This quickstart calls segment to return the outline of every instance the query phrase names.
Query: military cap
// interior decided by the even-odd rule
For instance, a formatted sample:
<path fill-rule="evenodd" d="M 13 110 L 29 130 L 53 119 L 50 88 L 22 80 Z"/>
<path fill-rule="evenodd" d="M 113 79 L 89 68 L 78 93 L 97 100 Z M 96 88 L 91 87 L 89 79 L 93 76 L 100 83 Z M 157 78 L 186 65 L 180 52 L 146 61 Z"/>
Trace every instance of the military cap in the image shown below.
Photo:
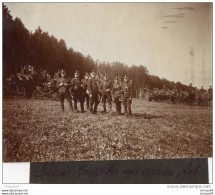
<path fill-rule="evenodd" d="M 66 74 L 66 70 L 62 69 L 61 74 Z"/>
<path fill-rule="evenodd" d="M 79 74 L 79 71 L 77 70 L 76 69 L 75 74 Z"/>

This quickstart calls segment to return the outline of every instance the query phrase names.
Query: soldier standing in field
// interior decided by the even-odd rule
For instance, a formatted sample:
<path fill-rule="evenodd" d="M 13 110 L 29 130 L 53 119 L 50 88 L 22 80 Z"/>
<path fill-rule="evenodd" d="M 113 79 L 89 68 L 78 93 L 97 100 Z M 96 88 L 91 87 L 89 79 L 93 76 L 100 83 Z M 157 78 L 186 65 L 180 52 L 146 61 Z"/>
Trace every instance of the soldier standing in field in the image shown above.
<path fill-rule="evenodd" d="M 114 102 L 116 107 L 116 111 L 119 116 L 121 113 L 121 99 L 122 87 L 120 82 L 117 76 L 114 81 L 112 92 L 113 94 Z"/>
<path fill-rule="evenodd" d="M 88 82 L 89 99 L 90 107 L 90 111 L 92 114 L 96 114 L 97 110 L 97 107 L 99 103 L 99 97 L 98 93 L 99 93 L 98 85 L 97 81 L 95 77 L 96 77 L 96 74 L 93 70 L 90 75 L 91 77 Z"/>
<path fill-rule="evenodd" d="M 194 104 L 195 96 L 195 90 L 193 86 L 192 87 L 192 83 L 190 83 L 190 85 L 188 87 L 189 96 L 188 97 L 188 101 L 189 105 L 193 105 Z"/>
<path fill-rule="evenodd" d="M 109 79 L 107 74 L 104 74 L 104 78 L 101 84 L 101 90 L 100 88 L 102 95 L 102 101 L 103 105 L 104 113 L 106 113 L 106 101 L 108 102 L 109 110 L 108 110 L 111 114 L 112 110 L 112 98 L 111 94 L 112 88 L 112 83 Z"/>
<path fill-rule="evenodd" d="M 123 85 L 122 83 L 122 102 L 124 107 L 124 111 L 126 116 L 131 116 L 132 114 L 131 110 L 132 96 L 132 85 L 129 83 L 128 78 L 125 74 Z"/>
<path fill-rule="evenodd" d="M 210 86 L 208 90 L 209 91 L 207 92 L 212 94 L 212 86 Z"/>
<path fill-rule="evenodd" d="M 209 101 L 212 101 L 212 97 L 213 93 L 212 86 L 210 86 L 208 90 L 209 97 Z"/>
<path fill-rule="evenodd" d="M 66 98 L 69 104 L 70 109 L 73 110 L 72 102 L 70 92 L 69 94 L 70 84 L 71 86 L 70 78 L 66 76 L 66 72 L 67 71 L 63 70 L 61 72 L 61 77 L 58 78 L 56 85 L 58 88 L 59 99 L 60 99 L 61 110 L 64 112 L 64 99 Z"/>
<path fill-rule="evenodd" d="M 33 95 L 34 83 L 33 78 L 29 69 L 28 68 L 25 72 L 25 87 L 26 91 L 25 96 L 27 99 L 31 99 Z"/>
<path fill-rule="evenodd" d="M 89 75 L 90 74 L 86 73 L 85 72 L 84 79 L 82 79 L 82 82 L 81 80 L 83 86 L 84 92 L 84 100 L 85 102 L 85 98 L 86 100 L 87 109 L 89 109 L 89 93 L 87 88 L 87 84 L 89 79 Z"/>
<path fill-rule="evenodd" d="M 56 84 L 58 79 L 61 77 L 61 70 L 57 70 L 59 71 L 55 72 L 55 74 L 53 78 L 54 84 Z"/>
<path fill-rule="evenodd" d="M 98 85 L 98 90 L 99 88 L 98 92 L 99 98 L 99 104 L 102 99 L 102 84 L 104 79 L 104 75 L 100 73 L 99 72 L 96 76 L 97 83 Z"/>
<path fill-rule="evenodd" d="M 77 113 L 78 112 L 77 108 L 77 104 L 78 100 L 80 102 L 81 110 L 83 113 L 84 111 L 84 89 L 81 81 L 79 77 L 79 73 L 80 72 L 76 71 L 74 76 L 76 77 L 71 80 L 71 92 L 74 99 L 74 109 Z"/>

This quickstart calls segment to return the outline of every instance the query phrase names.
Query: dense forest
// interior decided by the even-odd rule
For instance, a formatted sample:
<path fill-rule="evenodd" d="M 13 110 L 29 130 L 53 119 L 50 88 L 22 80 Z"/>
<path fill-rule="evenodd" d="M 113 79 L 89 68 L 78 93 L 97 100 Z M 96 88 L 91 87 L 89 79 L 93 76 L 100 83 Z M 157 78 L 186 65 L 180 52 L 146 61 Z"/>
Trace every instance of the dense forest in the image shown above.
<path fill-rule="evenodd" d="M 156 88 L 161 89 L 165 84 L 167 88 L 172 89 L 176 85 L 178 89 L 186 90 L 187 86 L 179 82 L 175 83 L 163 78 L 162 79 L 157 76 L 150 75 L 147 69 L 146 65 L 134 65 L 130 67 L 120 62 L 104 62 L 96 61 L 90 56 L 85 56 L 81 53 L 70 48 L 69 49 L 63 39 L 59 40 L 47 32 L 45 32 L 39 27 L 32 33 L 27 29 L 19 18 L 13 19 L 7 6 L 3 5 L 3 79 L 8 78 L 10 74 L 19 72 L 24 65 L 33 65 L 38 72 L 47 71 L 53 76 L 56 71 L 60 69 L 66 69 L 69 75 L 73 75 L 76 70 L 79 70 L 82 78 L 84 73 L 92 71 L 93 69 L 100 73 L 108 73 L 112 79 L 117 75 L 122 79 L 126 73 L 133 82 L 133 88 L 136 94 L 140 91 L 147 88 Z"/>

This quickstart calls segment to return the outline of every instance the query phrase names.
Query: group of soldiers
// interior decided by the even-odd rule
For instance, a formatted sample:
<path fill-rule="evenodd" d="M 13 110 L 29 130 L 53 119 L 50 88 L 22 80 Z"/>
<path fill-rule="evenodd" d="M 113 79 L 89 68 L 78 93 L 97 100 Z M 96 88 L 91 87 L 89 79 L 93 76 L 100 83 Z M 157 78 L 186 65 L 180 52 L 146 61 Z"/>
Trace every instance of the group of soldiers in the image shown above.
<path fill-rule="evenodd" d="M 189 105 L 193 105 L 195 103 L 200 106 L 207 106 L 212 100 L 212 87 L 210 86 L 208 90 L 203 89 L 203 87 L 200 88 L 202 89 L 198 89 L 192 86 L 192 84 L 191 82 L 186 91 L 180 90 L 179 90 L 176 85 L 172 90 L 168 89 L 165 85 L 161 90 L 156 89 L 150 90 L 147 94 L 147 100 L 149 101 L 166 102 L 177 103 L 181 103 Z"/>
<path fill-rule="evenodd" d="M 7 77 L 7 90 L 6 90 L 9 94 L 6 95 L 14 97 L 12 96 L 18 95 L 18 92 L 19 94 L 21 88 L 24 88 L 25 90 L 25 96 L 28 100 L 29 99 L 33 96 L 34 85 L 34 81 L 32 71 L 32 66 L 24 66 L 19 73 L 12 73 L 8 79 Z"/>
<path fill-rule="evenodd" d="M 116 77 L 113 82 L 110 80 L 109 75 L 105 74 L 104 75 L 98 74 L 93 70 L 90 74 L 86 73 L 81 81 L 79 72 L 75 71 L 74 78 L 68 76 L 65 70 L 58 70 L 52 79 L 50 73 L 44 72 L 43 78 L 37 78 L 33 72 L 33 68 L 30 66 L 25 66 L 20 73 L 12 74 L 8 79 L 8 91 L 10 91 L 12 95 L 17 94 L 20 88 L 25 87 L 25 96 L 28 100 L 32 97 L 35 90 L 35 86 L 38 86 L 40 82 L 36 84 L 36 81 L 42 81 L 46 92 L 46 88 L 49 95 L 51 87 L 58 91 L 58 99 L 59 97 L 62 111 L 64 111 L 64 101 L 66 98 L 69 103 L 70 108 L 76 112 L 78 112 L 77 105 L 80 101 L 80 108 L 82 112 L 85 112 L 85 108 L 84 104 L 86 101 L 86 107 L 91 113 L 95 114 L 99 103 L 102 102 L 103 110 L 104 113 L 108 112 L 112 112 L 112 103 L 115 103 L 115 108 L 118 115 L 121 115 L 121 104 L 123 104 L 125 115 L 131 116 L 132 90 L 132 83 L 130 79 L 130 82 L 125 74 L 123 83 L 120 78 Z M 212 86 L 207 90 L 194 88 L 191 83 L 188 87 L 188 91 L 180 91 L 176 86 L 171 90 L 164 85 L 161 90 L 156 89 L 150 90 L 144 92 L 148 101 L 168 102 L 175 103 L 182 103 L 191 105 L 197 102 L 198 105 L 203 106 L 207 106 L 212 100 Z"/>
<path fill-rule="evenodd" d="M 131 116 L 132 114 L 131 108 L 132 98 L 132 85 L 129 81 L 127 75 L 124 76 L 124 81 L 120 83 L 120 79 L 117 77 L 115 78 L 113 84 L 110 79 L 108 74 L 104 74 L 102 78 L 98 76 L 94 70 L 89 74 L 85 73 L 84 77 L 81 81 L 79 71 L 76 71 L 72 79 L 68 76 L 65 70 L 61 70 L 63 71 L 56 73 L 53 79 L 56 83 L 56 87 L 58 88 L 58 94 L 60 101 L 61 109 L 64 113 L 64 100 L 67 99 L 70 109 L 78 113 L 78 107 L 77 105 L 80 101 L 80 108 L 82 112 L 85 112 L 84 104 L 86 100 L 86 107 L 92 114 L 96 114 L 99 102 L 102 102 L 103 109 L 103 113 L 112 113 L 112 101 L 114 101 L 117 114 L 120 115 L 121 113 L 121 104 L 123 104 L 124 110 L 126 116 Z M 74 103 L 74 108 L 73 105 L 72 100 Z"/>

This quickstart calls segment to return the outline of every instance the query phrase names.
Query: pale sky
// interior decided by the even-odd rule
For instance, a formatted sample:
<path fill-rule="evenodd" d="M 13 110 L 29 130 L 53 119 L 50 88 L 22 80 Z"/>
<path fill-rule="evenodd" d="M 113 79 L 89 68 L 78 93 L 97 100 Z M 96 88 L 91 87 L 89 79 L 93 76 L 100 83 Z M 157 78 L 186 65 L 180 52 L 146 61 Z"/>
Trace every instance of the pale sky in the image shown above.
<path fill-rule="evenodd" d="M 150 74 L 159 76 L 175 82 L 179 81 L 185 84 L 192 82 L 194 86 L 208 88 L 212 83 L 212 3 L 5 3 L 8 7 L 12 16 L 20 18 L 28 30 L 33 32 L 40 26 L 43 31 L 47 31 L 50 35 L 54 35 L 58 39 L 64 39 L 68 48 L 71 47 L 76 51 L 80 52 L 84 55 L 89 55 L 95 60 L 108 62 L 117 61 L 125 63 L 129 66 L 133 65 L 145 65 L 148 69 Z"/>

